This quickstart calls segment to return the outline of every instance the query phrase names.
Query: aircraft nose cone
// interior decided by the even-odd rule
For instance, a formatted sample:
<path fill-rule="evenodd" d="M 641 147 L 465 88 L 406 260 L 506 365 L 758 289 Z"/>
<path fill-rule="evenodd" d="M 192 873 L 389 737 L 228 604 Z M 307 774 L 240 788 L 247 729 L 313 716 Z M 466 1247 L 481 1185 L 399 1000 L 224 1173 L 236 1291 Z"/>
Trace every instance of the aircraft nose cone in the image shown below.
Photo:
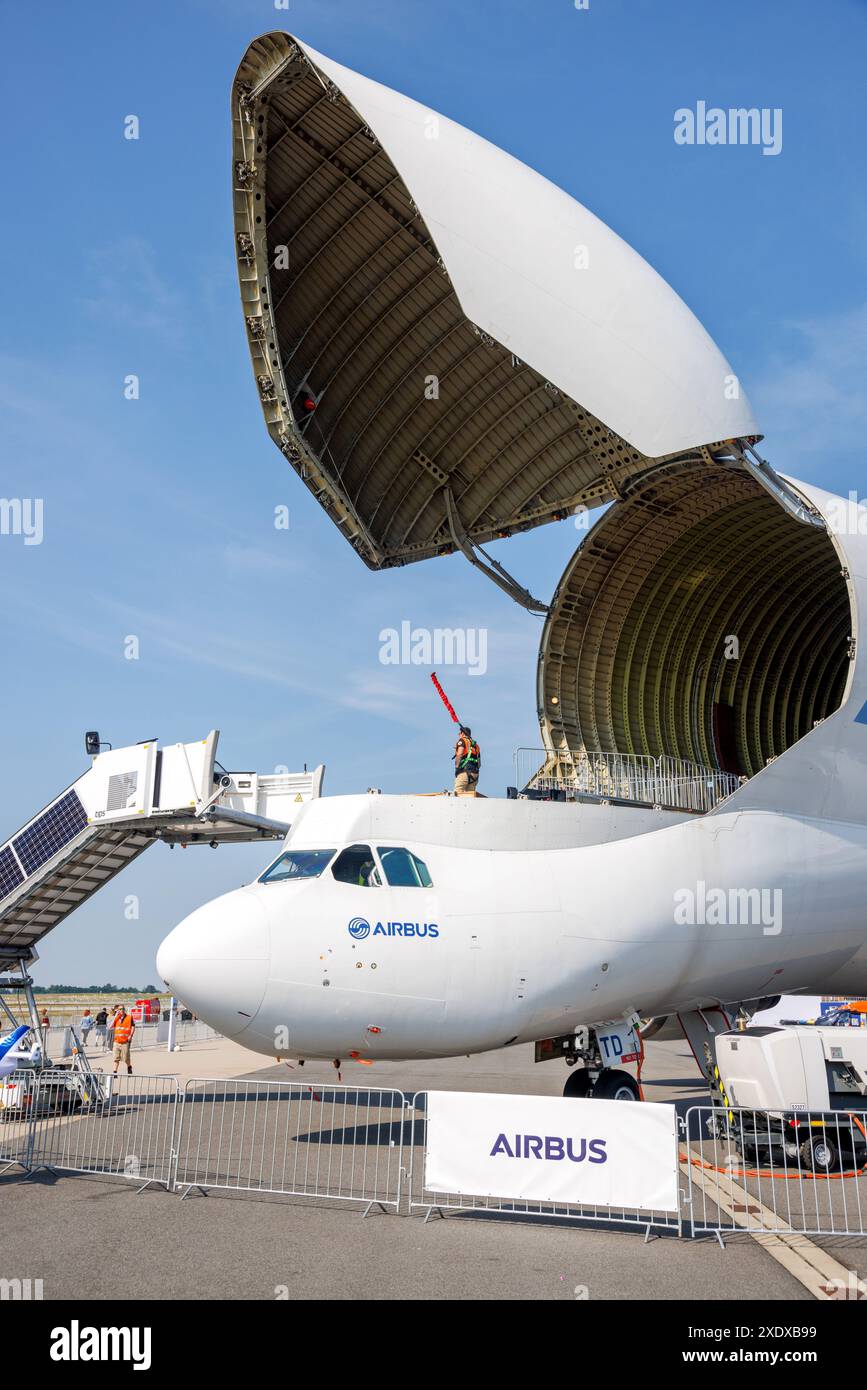
<path fill-rule="evenodd" d="M 196 910 L 181 922 L 163 941 L 157 953 L 157 969 L 173 995 L 205 1021 L 227 1037 L 236 1037 L 247 1027 L 258 1011 L 268 978 L 270 947 L 268 920 L 264 907 L 253 891 L 240 890 L 224 896 Z"/>

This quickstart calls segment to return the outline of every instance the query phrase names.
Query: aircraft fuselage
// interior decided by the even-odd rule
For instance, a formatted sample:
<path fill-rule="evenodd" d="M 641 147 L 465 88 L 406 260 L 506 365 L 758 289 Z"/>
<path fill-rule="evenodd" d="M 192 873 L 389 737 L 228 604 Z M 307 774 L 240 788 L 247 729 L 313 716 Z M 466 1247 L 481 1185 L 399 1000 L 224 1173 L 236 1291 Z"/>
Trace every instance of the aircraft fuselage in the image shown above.
<path fill-rule="evenodd" d="M 253 883 L 195 911 L 162 945 L 158 966 L 175 993 L 223 1033 L 266 1055 L 296 1058 L 421 1058 L 472 1053 L 551 1036 L 630 1015 L 659 1016 L 718 1003 L 804 989 L 862 994 L 867 988 L 867 828 L 758 811 L 687 817 L 672 825 L 612 842 L 554 849 L 474 849 L 379 831 L 375 823 L 397 816 L 408 826 L 426 819 L 425 798 L 347 797 L 312 803 L 285 848 L 334 850 L 361 842 L 375 853 L 380 886 L 337 881 L 329 864 L 315 879 Z M 397 845 L 410 850 L 428 867 L 431 887 L 387 885 L 380 850 Z M 485 818 L 486 804 L 478 801 L 465 811 Z M 513 803 L 515 815 L 530 814 L 527 803 Z"/>

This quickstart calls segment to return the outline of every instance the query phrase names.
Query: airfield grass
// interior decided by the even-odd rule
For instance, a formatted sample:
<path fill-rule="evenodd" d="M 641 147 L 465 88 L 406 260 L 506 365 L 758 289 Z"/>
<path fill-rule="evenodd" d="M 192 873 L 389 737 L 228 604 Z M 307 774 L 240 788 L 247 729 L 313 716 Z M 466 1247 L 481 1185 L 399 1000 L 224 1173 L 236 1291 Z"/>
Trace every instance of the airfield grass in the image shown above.
<path fill-rule="evenodd" d="M 89 1008 L 94 1016 L 103 1006 L 111 1012 L 117 1004 L 124 1003 L 133 1005 L 137 998 L 159 998 L 162 1006 L 168 1005 L 169 993 L 162 993 L 156 996 L 133 990 L 107 992 L 93 992 L 83 991 L 76 993 L 58 992 L 37 993 L 35 998 L 40 1014 L 46 1009 L 52 1027 L 61 1027 L 78 1023 L 85 1009 Z M 6 995 L 6 1001 L 19 1023 L 30 1022 L 23 993 Z"/>

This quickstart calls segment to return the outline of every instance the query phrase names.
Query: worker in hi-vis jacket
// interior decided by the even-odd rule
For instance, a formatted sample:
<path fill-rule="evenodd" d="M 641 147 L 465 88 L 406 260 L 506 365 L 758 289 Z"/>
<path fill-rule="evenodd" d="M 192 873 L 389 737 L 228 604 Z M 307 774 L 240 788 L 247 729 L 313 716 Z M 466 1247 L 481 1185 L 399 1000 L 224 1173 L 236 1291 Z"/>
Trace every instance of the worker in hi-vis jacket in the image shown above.
<path fill-rule="evenodd" d="M 455 772 L 454 792 L 458 795 L 475 795 L 479 778 L 480 764 L 480 747 L 472 738 L 471 729 L 467 726 L 461 725 L 454 752 Z"/>

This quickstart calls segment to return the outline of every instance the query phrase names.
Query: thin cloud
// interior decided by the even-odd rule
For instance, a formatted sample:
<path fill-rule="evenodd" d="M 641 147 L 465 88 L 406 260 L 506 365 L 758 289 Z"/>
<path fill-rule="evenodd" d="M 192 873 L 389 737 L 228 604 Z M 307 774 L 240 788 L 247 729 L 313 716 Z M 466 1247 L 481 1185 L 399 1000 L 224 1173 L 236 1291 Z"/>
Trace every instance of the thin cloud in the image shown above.
<path fill-rule="evenodd" d="M 867 419 L 867 394 L 864 387 L 864 362 L 867 357 L 867 303 L 850 310 L 790 323 L 793 344 L 789 354 L 777 354 L 752 393 L 768 441 L 767 450 L 784 470 L 791 473 L 793 462 L 808 475 L 814 475 L 840 457 L 845 465 L 849 454 L 860 458 Z"/>
<path fill-rule="evenodd" d="M 222 554 L 225 569 L 231 574 L 238 574 L 254 576 L 270 576 L 276 574 L 287 574 L 299 572 L 306 568 L 305 560 L 296 554 L 280 554 L 275 551 L 236 543 L 231 543 L 224 547 Z"/>
<path fill-rule="evenodd" d="M 265 642 L 253 632 L 234 639 L 221 628 L 204 629 L 198 624 L 195 643 L 190 641 L 189 627 L 185 623 L 106 600 L 102 606 L 123 616 L 126 631 L 135 631 L 143 643 L 152 642 L 157 650 L 192 664 L 217 670 L 236 678 L 248 678 L 259 684 L 281 688 L 314 699 L 320 709 L 352 709 L 387 715 L 398 722 L 415 727 L 410 701 L 397 681 L 393 682 L 351 664 L 344 664 L 339 650 L 333 654 L 338 669 L 331 680 L 323 663 L 323 648 L 298 637 L 289 645 Z M 303 674 L 308 670 L 317 672 L 320 679 L 313 680 Z"/>
<path fill-rule="evenodd" d="M 113 322 L 124 327 L 157 335 L 163 340 L 178 346 L 184 341 L 183 324 L 187 316 L 178 289 L 171 286 L 159 271 L 155 251 L 143 238 L 128 235 L 91 253 L 87 270 L 96 292 L 82 300 L 85 310 L 102 322 Z"/>

